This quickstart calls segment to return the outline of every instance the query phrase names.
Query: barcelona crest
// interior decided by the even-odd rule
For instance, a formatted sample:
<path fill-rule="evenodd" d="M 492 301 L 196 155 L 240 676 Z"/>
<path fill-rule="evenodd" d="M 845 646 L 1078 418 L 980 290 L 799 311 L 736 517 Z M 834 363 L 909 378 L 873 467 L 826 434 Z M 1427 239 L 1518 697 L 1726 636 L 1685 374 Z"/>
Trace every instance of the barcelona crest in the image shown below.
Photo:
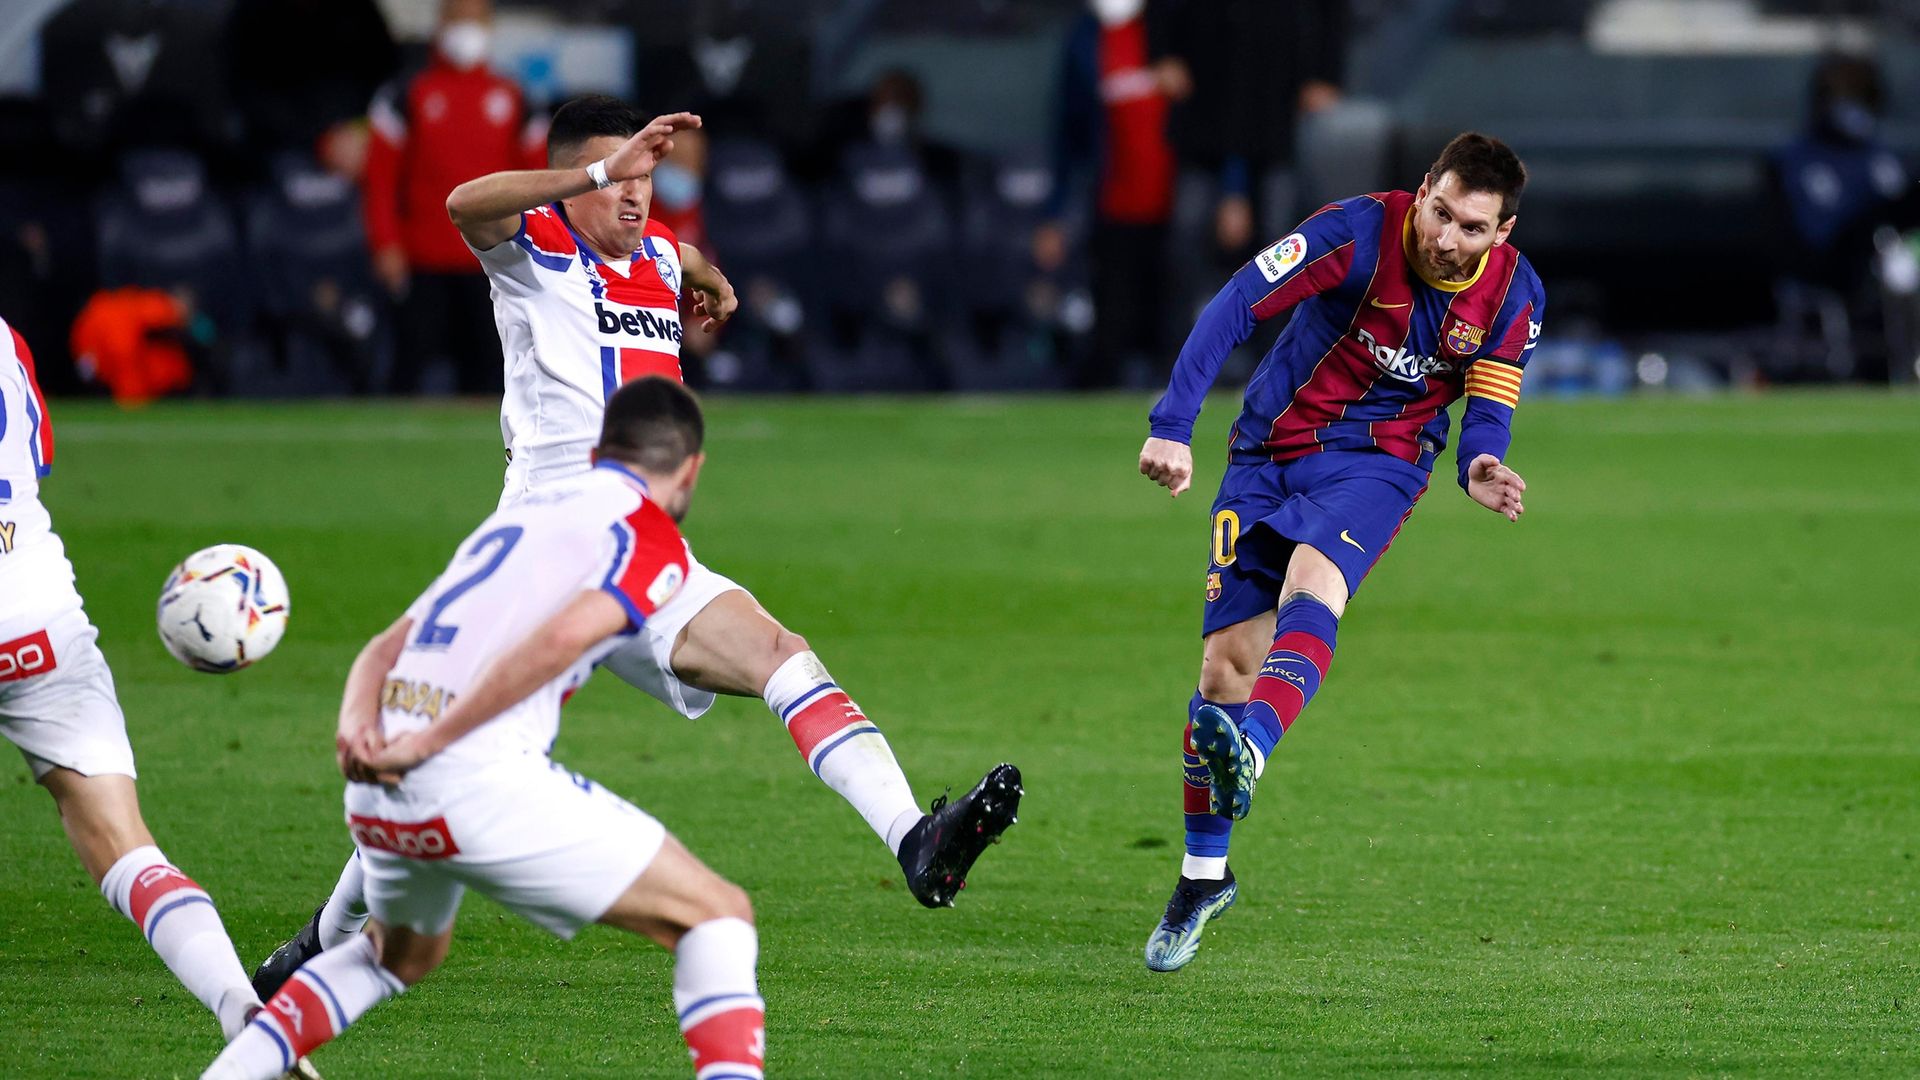
<path fill-rule="evenodd" d="M 1486 329 L 1455 319 L 1446 335 L 1446 343 L 1449 349 L 1457 355 L 1470 355 L 1480 348 L 1486 333 Z"/>
<path fill-rule="evenodd" d="M 1210 602 L 1218 600 L 1222 593 L 1222 586 L 1221 575 L 1217 572 L 1208 573 L 1206 588 L 1206 600 Z"/>

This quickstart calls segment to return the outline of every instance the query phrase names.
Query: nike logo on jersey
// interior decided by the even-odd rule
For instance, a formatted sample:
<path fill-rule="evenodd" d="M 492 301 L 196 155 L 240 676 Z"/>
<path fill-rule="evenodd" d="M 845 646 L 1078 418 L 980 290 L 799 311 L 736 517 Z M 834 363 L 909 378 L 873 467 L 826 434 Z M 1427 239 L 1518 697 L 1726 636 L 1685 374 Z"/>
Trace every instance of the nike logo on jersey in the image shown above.
<path fill-rule="evenodd" d="M 1376 297 L 1371 300 L 1371 306 L 1378 308 L 1388 310 L 1410 307 L 1411 303 L 1389 304 L 1382 303 L 1380 299 Z"/>
<path fill-rule="evenodd" d="M 1348 544 L 1365 553 L 1366 549 L 1351 537 L 1348 531 L 1343 529 L 1339 535 L 1341 540 Z"/>

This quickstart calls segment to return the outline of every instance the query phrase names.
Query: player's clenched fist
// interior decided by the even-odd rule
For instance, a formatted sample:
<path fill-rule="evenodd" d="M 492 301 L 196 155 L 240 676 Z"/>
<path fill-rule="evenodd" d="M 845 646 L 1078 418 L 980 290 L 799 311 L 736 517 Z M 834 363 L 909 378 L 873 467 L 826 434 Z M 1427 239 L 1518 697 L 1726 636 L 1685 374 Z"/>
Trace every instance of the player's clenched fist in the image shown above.
<path fill-rule="evenodd" d="M 1186 444 L 1159 438 L 1149 438 L 1144 444 L 1139 461 L 1140 472 L 1157 483 L 1169 489 L 1171 496 L 1176 497 L 1190 486 L 1192 474 L 1192 457 L 1190 447 Z"/>
<path fill-rule="evenodd" d="M 1469 465 L 1467 493 L 1482 505 L 1515 521 L 1524 511 L 1522 496 L 1527 487 L 1520 475 L 1489 454 L 1480 454 Z"/>
<path fill-rule="evenodd" d="M 649 175 L 656 165 L 670 154 L 674 145 L 671 138 L 673 132 L 702 126 L 702 119 L 693 113 L 681 112 L 655 118 L 605 159 L 608 180 L 615 182 Z"/>

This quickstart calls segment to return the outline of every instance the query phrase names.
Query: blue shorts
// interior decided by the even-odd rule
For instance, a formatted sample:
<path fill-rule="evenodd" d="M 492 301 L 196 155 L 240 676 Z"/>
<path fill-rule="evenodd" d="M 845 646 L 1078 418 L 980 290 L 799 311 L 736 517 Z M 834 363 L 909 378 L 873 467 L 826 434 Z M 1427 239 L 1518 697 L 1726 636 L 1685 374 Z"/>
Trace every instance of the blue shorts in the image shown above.
<path fill-rule="evenodd" d="M 1430 482 L 1430 472 L 1381 451 L 1324 451 L 1282 463 L 1263 461 L 1228 465 L 1210 518 L 1212 531 L 1203 622 L 1203 636 L 1275 609 L 1293 547 L 1304 542 L 1327 556 L 1339 568 L 1352 595 L 1395 536 Z"/>

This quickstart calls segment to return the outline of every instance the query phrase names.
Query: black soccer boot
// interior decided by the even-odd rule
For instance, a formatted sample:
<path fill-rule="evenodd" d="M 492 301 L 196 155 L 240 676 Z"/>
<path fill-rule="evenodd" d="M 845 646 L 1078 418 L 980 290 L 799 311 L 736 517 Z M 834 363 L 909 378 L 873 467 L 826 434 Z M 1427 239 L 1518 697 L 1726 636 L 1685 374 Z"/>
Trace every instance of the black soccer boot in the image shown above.
<path fill-rule="evenodd" d="M 1023 789 L 1019 770 L 1009 763 L 993 767 L 973 790 L 951 803 L 944 794 L 935 800 L 929 813 L 904 837 L 897 855 L 911 892 L 922 904 L 930 908 L 951 906 L 959 890 L 965 887 L 965 876 L 981 852 L 1014 823 Z"/>
<path fill-rule="evenodd" d="M 268 1001 L 302 965 L 322 952 L 319 937 L 319 920 L 325 908 L 324 902 L 315 912 L 307 924 L 292 938 L 275 949 L 253 974 L 251 980 L 252 986 L 262 1002 Z"/>

